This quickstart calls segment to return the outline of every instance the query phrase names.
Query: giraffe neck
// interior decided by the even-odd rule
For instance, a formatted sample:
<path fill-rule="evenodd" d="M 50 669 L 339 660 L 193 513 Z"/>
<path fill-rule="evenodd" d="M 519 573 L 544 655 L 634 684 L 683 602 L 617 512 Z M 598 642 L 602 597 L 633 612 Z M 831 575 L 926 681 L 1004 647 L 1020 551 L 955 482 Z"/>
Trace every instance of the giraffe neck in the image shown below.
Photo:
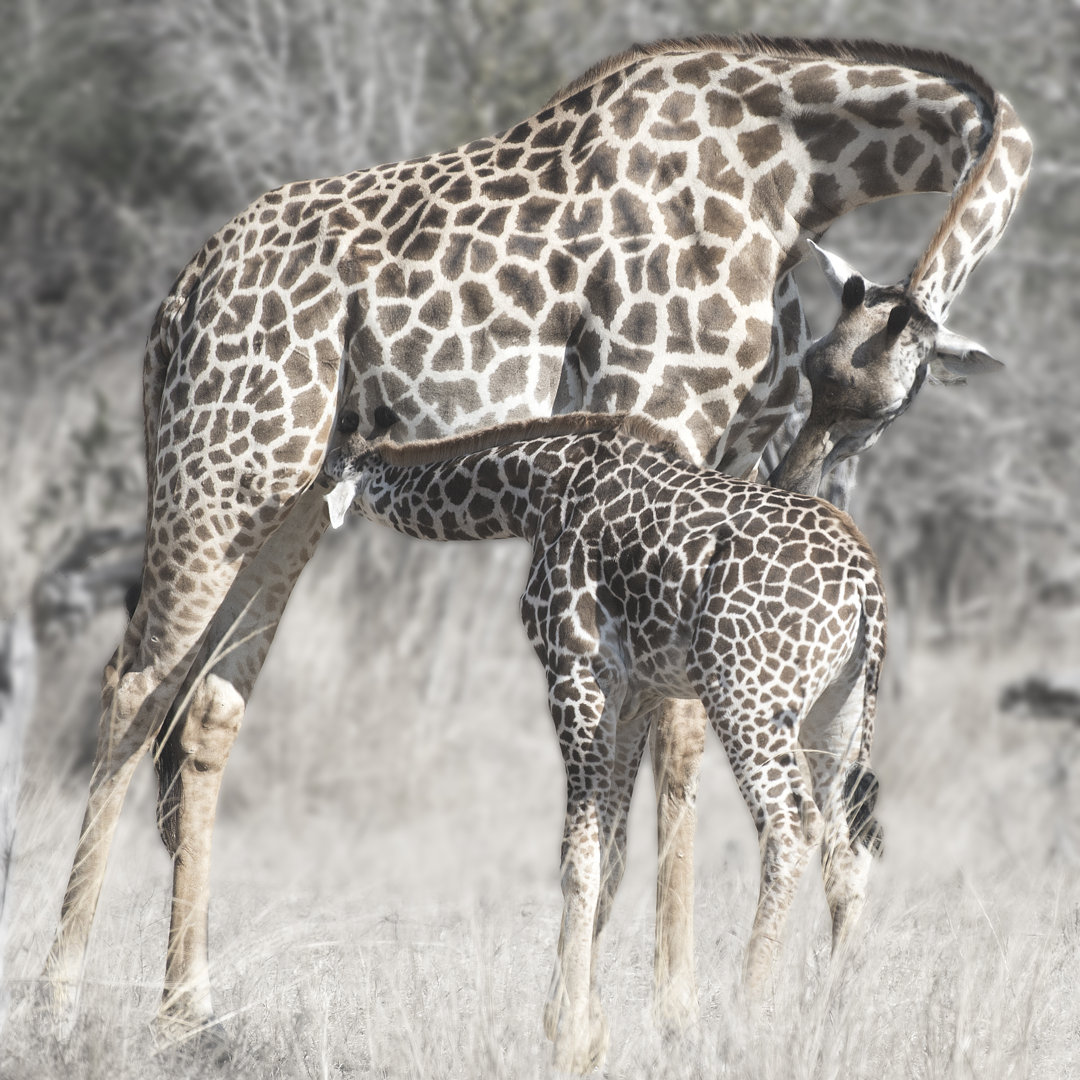
<path fill-rule="evenodd" d="M 580 125 L 571 158 L 591 186 L 603 164 L 583 136 L 611 133 L 605 144 L 612 149 L 646 135 L 669 150 L 682 138 L 687 152 L 659 156 L 632 146 L 626 172 L 652 176 L 652 188 L 675 196 L 662 207 L 670 230 L 677 234 L 680 215 L 704 233 L 725 237 L 733 214 L 770 227 L 786 249 L 781 271 L 802 254 L 793 250 L 799 238 L 820 235 L 837 217 L 864 204 L 891 196 L 924 192 L 958 194 L 1005 130 L 1023 132 L 1008 105 L 971 67 L 945 54 L 865 41 L 805 41 L 748 37 L 662 42 L 615 57 L 585 75 L 552 100 L 555 117 L 591 106 L 590 122 Z M 626 207 L 613 224 L 634 216 Z"/>
<path fill-rule="evenodd" d="M 395 464 L 384 460 L 374 451 L 366 458 L 358 481 L 354 505 L 365 516 L 412 537 L 439 540 L 476 540 L 520 537 L 531 540 L 540 531 L 540 508 L 546 496 L 556 496 L 560 475 L 549 472 L 558 460 L 547 450 L 552 439 L 542 439 L 422 464 Z"/>
<path fill-rule="evenodd" d="M 1027 183 L 1032 157 L 1032 141 L 1020 123 L 1010 103 L 1002 95 L 995 95 L 993 124 L 988 144 L 972 165 L 953 195 L 947 212 L 911 275 L 909 289 L 920 308 L 940 325 L 944 323 L 950 307 L 977 264 L 998 242 Z"/>
<path fill-rule="evenodd" d="M 367 517 L 413 537 L 442 540 L 465 540 L 519 537 L 532 540 L 541 533 L 547 509 L 558 504 L 577 471 L 584 467 L 592 474 L 621 450 L 626 438 L 636 454 L 675 452 L 674 444 L 658 427 L 640 417 L 579 413 L 507 424 L 472 434 L 405 445 L 364 443 L 344 448 L 339 465 L 331 468 L 337 478 L 348 471 L 353 506 Z"/>

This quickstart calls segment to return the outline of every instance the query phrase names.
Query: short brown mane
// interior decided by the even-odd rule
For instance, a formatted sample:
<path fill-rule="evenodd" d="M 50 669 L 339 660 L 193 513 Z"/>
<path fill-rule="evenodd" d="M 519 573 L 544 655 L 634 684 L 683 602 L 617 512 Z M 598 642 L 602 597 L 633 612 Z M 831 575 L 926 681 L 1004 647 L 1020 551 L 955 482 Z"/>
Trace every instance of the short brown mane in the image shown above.
<path fill-rule="evenodd" d="M 996 92 L 975 69 L 963 61 L 945 52 L 922 49 L 868 39 L 805 39 L 744 34 L 740 35 L 704 35 L 678 39 L 666 39 L 648 44 L 639 44 L 599 62 L 554 95 L 547 104 L 553 105 L 642 60 L 660 56 L 700 52 L 721 52 L 736 55 L 759 55 L 778 59 L 807 60 L 819 59 L 897 65 L 967 85 L 990 106 L 996 105 Z"/>
<path fill-rule="evenodd" d="M 623 434 L 661 449 L 682 453 L 675 439 L 656 424 L 643 416 L 623 413 L 605 414 L 585 412 L 576 412 L 543 418 L 533 418 L 511 421 L 462 435 L 407 443 L 379 442 L 373 448 L 386 463 L 394 465 L 418 465 L 431 464 L 505 445 L 549 437 L 606 433 Z"/>

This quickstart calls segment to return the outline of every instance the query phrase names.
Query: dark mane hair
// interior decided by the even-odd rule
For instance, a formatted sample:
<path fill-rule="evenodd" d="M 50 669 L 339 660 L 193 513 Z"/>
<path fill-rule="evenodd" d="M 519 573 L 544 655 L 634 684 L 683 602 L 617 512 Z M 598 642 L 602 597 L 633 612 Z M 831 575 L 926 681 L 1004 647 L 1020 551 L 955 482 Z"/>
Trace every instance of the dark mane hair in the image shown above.
<path fill-rule="evenodd" d="M 911 47 L 868 39 L 802 39 L 790 37 L 768 37 L 754 34 L 718 35 L 710 34 L 677 39 L 666 39 L 648 44 L 637 44 L 622 52 L 599 62 L 554 95 L 547 104 L 553 105 L 637 62 L 659 56 L 701 52 L 721 52 L 736 55 L 759 55 L 778 59 L 809 60 L 820 59 L 898 65 L 967 85 L 991 106 L 996 106 L 996 93 L 981 75 L 967 63 L 945 52 Z"/>
<path fill-rule="evenodd" d="M 462 435 L 407 443 L 380 442 L 371 446 L 386 463 L 394 465 L 418 465 L 431 464 L 497 447 L 541 438 L 609 433 L 625 435 L 660 449 L 684 455 L 675 438 L 644 416 L 622 413 L 607 414 L 584 412 L 576 412 L 543 418 L 533 418 L 511 421 Z"/>

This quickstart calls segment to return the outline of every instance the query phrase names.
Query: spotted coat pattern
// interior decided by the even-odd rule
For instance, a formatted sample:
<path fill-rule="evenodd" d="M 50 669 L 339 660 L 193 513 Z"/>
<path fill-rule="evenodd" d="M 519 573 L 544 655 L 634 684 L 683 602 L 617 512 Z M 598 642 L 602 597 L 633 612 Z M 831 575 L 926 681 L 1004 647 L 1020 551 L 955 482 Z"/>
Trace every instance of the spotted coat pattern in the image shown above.
<path fill-rule="evenodd" d="M 651 710 L 666 698 L 700 698 L 724 747 L 762 840 L 762 887 L 746 965 L 751 986 L 763 983 L 780 939 L 785 914 L 810 851 L 825 836 L 826 889 L 834 919 L 834 943 L 842 940 L 863 898 L 869 849 L 881 841 L 871 808 L 853 836 L 849 775 L 877 791 L 868 766 L 876 690 L 885 646 L 885 603 L 876 559 L 849 518 L 822 500 L 752 484 L 692 465 L 670 448 L 647 441 L 665 438 L 659 429 L 636 420 L 573 414 L 400 448 L 356 437 L 331 455 L 326 470 L 365 516 L 411 536 L 445 540 L 522 536 L 532 546 L 532 561 L 521 603 L 522 620 L 547 676 L 550 707 L 567 774 L 567 809 L 562 850 L 564 917 L 547 1023 L 559 1066 L 584 1072 L 602 1057 L 607 1035 L 596 999 L 593 940 L 603 927 L 623 868 L 630 797 Z"/>
<path fill-rule="evenodd" d="M 327 523 L 321 496 L 312 489 L 336 427 L 347 420 L 371 431 L 377 404 L 393 406 L 406 439 L 448 434 L 514 418 L 559 412 L 632 410 L 653 417 L 692 460 L 747 475 L 793 399 L 806 327 L 789 272 L 833 218 L 868 200 L 933 189 L 954 194 L 921 282 L 948 292 L 997 239 L 1026 175 L 1030 144 L 1007 102 L 966 65 L 940 54 L 871 43 L 804 42 L 746 37 L 677 41 L 629 51 L 592 69 L 522 124 L 443 154 L 281 187 L 263 196 L 211 237 L 175 282 L 152 327 L 143 365 L 149 517 L 141 599 L 104 681 L 103 716 L 87 808 L 47 973 L 59 1002 L 78 979 L 120 805 L 139 756 L 153 745 L 162 781 L 161 830 L 174 859 L 173 908 L 161 1018 L 200 1030 L 213 1019 L 206 940 L 210 839 L 222 771 L 285 603 Z M 664 746 L 657 755 L 673 836 L 662 842 L 664 877 L 657 892 L 688 894 L 696 756 L 689 752 L 670 776 Z M 695 1009 L 688 904 L 658 912 L 657 979 L 677 1025 Z M 656 739 L 674 740 L 667 710 L 655 722 Z"/>

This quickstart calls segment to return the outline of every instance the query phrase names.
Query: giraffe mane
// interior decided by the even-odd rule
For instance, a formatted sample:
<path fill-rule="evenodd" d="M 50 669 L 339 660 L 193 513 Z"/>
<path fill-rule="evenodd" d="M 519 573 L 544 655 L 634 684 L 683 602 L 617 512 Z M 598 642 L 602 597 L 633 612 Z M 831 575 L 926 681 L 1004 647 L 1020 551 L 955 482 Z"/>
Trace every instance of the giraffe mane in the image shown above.
<path fill-rule="evenodd" d="M 661 40 L 646 44 L 636 44 L 620 53 L 600 61 L 555 94 L 547 104 L 552 106 L 639 61 L 660 56 L 699 52 L 750 53 L 777 59 L 859 61 L 898 65 L 967 85 L 989 104 L 996 105 L 997 94 L 980 73 L 969 64 L 948 53 L 868 39 L 851 39 L 772 37 L 748 33 L 735 35 L 710 34 Z"/>
<path fill-rule="evenodd" d="M 948 208 L 932 237 L 909 276 L 908 289 L 914 289 L 927 273 L 937 254 L 956 227 L 971 197 L 993 167 L 1001 145 L 1003 130 L 999 101 L 996 94 L 993 99 L 993 127 L 989 140 L 981 150 L 975 165 L 951 194 Z"/>
<path fill-rule="evenodd" d="M 682 456 L 682 452 L 676 440 L 658 425 L 643 416 L 625 413 L 604 414 L 585 412 L 576 412 L 549 417 L 514 420 L 461 435 L 406 443 L 380 442 L 371 446 L 387 464 L 406 466 L 432 464 L 498 447 L 541 438 L 609 433 L 625 435 L 662 450 L 668 450 Z"/>

